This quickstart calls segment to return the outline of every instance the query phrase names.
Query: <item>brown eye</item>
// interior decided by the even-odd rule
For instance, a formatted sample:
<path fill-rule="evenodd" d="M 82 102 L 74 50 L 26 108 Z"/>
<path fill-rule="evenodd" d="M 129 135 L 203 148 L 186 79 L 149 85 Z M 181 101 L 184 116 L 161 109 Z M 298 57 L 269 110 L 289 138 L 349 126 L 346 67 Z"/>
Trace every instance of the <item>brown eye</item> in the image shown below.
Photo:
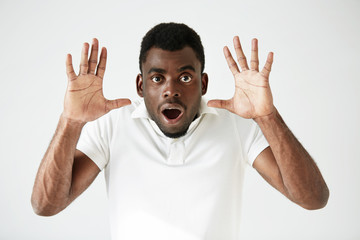
<path fill-rule="evenodd" d="M 180 77 L 180 81 L 185 82 L 190 82 L 192 79 L 192 77 L 188 75 L 184 75 Z"/>
<path fill-rule="evenodd" d="M 152 81 L 156 83 L 157 83 L 161 81 L 161 77 L 157 76 L 155 76 L 151 78 Z"/>

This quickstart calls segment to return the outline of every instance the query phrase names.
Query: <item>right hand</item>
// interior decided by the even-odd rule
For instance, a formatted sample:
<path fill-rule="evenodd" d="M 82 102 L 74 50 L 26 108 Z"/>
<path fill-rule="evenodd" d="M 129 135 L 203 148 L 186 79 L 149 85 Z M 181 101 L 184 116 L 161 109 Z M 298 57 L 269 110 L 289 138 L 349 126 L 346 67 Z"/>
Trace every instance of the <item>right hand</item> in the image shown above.
<path fill-rule="evenodd" d="M 107 53 L 106 48 L 103 47 L 101 51 L 99 64 L 98 61 L 98 39 L 93 39 L 90 57 L 88 58 L 89 44 L 84 42 L 81 56 L 80 69 L 78 76 L 75 74 L 72 63 L 72 58 L 70 54 L 67 55 L 66 64 L 66 68 L 68 79 L 68 84 L 64 104 L 63 117 L 82 123 L 93 121 L 114 109 L 131 104 L 130 99 L 125 99 L 107 100 L 103 95 L 103 81 L 106 65 Z"/>

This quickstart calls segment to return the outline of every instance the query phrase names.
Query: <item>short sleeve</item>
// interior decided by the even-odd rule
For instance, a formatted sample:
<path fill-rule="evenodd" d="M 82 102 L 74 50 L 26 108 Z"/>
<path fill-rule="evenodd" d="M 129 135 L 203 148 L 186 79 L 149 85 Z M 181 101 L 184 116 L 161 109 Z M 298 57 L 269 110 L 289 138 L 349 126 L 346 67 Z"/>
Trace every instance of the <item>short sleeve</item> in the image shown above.
<path fill-rule="evenodd" d="M 237 125 L 241 140 L 244 153 L 245 156 L 247 156 L 247 162 L 252 166 L 253 163 L 257 157 L 263 150 L 269 146 L 269 145 L 266 139 L 257 123 L 251 119 L 241 119 L 241 118 L 237 120 Z"/>
<path fill-rule="evenodd" d="M 106 115 L 96 120 L 88 123 L 84 127 L 82 131 L 76 148 L 82 152 L 90 158 L 99 168 L 101 171 L 105 167 L 109 160 L 109 145 L 111 132 L 109 132 L 108 120 L 106 119 L 110 117 Z"/>
<path fill-rule="evenodd" d="M 253 122 L 249 136 L 248 143 L 247 142 L 248 148 L 248 163 L 252 166 L 253 163 L 257 157 L 263 150 L 269 146 L 269 145 L 265 137 L 256 122 Z"/>

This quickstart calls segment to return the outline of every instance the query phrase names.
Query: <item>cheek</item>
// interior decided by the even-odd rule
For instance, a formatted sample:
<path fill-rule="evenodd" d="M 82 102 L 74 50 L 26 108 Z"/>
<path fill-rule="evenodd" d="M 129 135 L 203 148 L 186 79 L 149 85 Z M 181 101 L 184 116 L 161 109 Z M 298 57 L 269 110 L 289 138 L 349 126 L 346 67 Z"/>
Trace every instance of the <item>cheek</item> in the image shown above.
<path fill-rule="evenodd" d="M 158 102 L 159 102 L 159 98 L 160 94 L 158 89 L 155 89 L 150 87 L 145 90 L 147 91 L 144 91 L 144 99 L 147 103 L 148 107 L 154 110 L 154 112 L 157 108 Z"/>
<path fill-rule="evenodd" d="M 201 84 L 198 84 L 191 86 L 191 88 L 186 91 L 189 96 L 193 99 L 196 99 L 202 96 L 202 86 Z"/>
<path fill-rule="evenodd" d="M 159 89 L 153 88 L 150 87 L 147 92 L 148 99 L 153 102 L 156 102 L 159 97 L 160 92 Z"/>

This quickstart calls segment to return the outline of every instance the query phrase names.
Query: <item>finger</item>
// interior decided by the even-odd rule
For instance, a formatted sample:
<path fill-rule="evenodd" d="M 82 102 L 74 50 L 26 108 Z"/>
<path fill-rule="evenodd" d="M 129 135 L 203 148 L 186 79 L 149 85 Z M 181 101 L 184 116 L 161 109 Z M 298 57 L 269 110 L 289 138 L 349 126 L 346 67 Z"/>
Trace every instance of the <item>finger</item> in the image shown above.
<path fill-rule="evenodd" d="M 103 79 L 106 67 L 107 55 L 107 51 L 105 47 L 103 47 L 101 51 L 100 58 L 100 60 L 97 68 L 96 75 L 102 79 Z"/>
<path fill-rule="evenodd" d="M 249 69 L 246 58 L 244 54 L 241 46 L 240 41 L 238 36 L 235 36 L 233 40 L 235 51 L 237 56 L 237 60 L 239 64 L 242 71 L 248 70 Z"/>
<path fill-rule="evenodd" d="M 92 44 L 90 56 L 88 63 L 89 67 L 89 73 L 91 74 L 95 74 L 96 66 L 97 66 L 98 52 L 98 41 L 95 37 L 92 42 Z"/>
<path fill-rule="evenodd" d="M 268 78 L 271 71 L 273 60 L 273 54 L 274 56 L 273 52 L 270 52 L 267 57 L 266 63 L 265 64 L 261 72 L 262 75 L 266 78 Z"/>
<path fill-rule="evenodd" d="M 88 55 L 89 45 L 88 43 L 84 43 L 83 46 L 81 56 L 80 67 L 80 71 L 78 72 L 82 75 L 84 75 L 88 73 Z"/>
<path fill-rule="evenodd" d="M 233 112 L 233 105 L 231 100 L 209 100 L 207 104 L 209 107 L 220 108 L 228 110 L 232 112 Z"/>
<path fill-rule="evenodd" d="M 131 103 L 130 99 L 118 99 L 114 100 L 107 100 L 106 103 L 106 112 L 108 112 L 114 109 L 115 109 L 131 104 Z"/>
<path fill-rule="evenodd" d="M 259 67 L 258 50 L 258 41 L 255 37 L 252 41 L 252 46 L 251 57 L 251 61 L 250 66 L 252 70 L 254 70 L 259 71 Z"/>
<path fill-rule="evenodd" d="M 69 81 L 72 81 L 76 79 L 77 77 L 77 76 L 74 71 L 72 63 L 72 58 L 71 54 L 67 54 L 66 63 L 66 70 L 67 76 Z"/>
<path fill-rule="evenodd" d="M 229 47 L 224 47 L 223 51 L 228 65 L 233 75 L 234 75 L 240 72 L 240 71 L 230 52 L 228 48 Z"/>

